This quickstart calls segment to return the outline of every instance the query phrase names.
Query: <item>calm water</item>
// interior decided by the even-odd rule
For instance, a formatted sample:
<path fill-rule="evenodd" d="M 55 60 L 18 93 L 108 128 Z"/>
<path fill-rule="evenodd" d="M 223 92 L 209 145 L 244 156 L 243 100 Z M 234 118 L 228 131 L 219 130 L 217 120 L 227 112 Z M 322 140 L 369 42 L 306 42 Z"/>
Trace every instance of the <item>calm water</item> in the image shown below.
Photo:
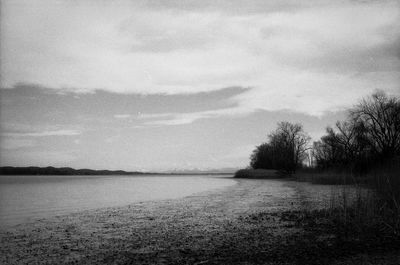
<path fill-rule="evenodd" d="M 129 176 L 0 176 L 0 226 L 7 226 L 27 222 L 39 218 L 47 217 L 90 209 L 94 209 L 104 207 L 129 205 L 134 202 L 177 198 L 187 196 L 194 193 L 227 187 L 236 183 L 233 179 L 226 176 L 147 176 L 143 177 Z"/>

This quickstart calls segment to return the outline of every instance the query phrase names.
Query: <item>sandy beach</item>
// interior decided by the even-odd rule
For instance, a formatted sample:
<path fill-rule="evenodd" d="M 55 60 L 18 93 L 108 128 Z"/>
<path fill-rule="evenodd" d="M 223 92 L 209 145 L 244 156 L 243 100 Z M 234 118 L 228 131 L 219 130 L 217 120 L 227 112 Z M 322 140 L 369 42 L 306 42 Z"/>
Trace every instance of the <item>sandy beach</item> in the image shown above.
<path fill-rule="evenodd" d="M 0 257 L 0 264 L 398 264 L 400 257 L 399 251 L 380 251 L 368 254 L 361 251 L 335 254 L 334 250 L 329 250 L 329 234 L 307 232 L 290 217 L 290 213 L 298 210 L 326 207 L 332 187 L 313 185 L 291 181 L 269 180 L 250 180 L 240 179 L 235 185 L 217 190 L 199 193 L 179 199 L 143 202 L 117 208 L 106 208 L 81 212 L 73 214 L 38 220 L 32 223 L 19 225 L 11 228 L 3 228 L 0 233 L 1 240 Z"/>

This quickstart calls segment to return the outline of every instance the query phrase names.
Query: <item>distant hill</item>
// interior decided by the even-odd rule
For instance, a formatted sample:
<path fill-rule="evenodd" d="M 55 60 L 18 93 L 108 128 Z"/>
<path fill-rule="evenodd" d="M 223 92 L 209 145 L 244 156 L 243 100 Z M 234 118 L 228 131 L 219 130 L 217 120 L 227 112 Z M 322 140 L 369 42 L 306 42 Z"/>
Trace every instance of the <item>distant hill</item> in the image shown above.
<path fill-rule="evenodd" d="M 135 172 L 130 172 L 119 170 L 103 170 L 81 169 L 75 169 L 67 167 L 58 168 L 52 167 L 0 167 L 0 175 L 138 175 L 149 174 L 151 173 Z"/>

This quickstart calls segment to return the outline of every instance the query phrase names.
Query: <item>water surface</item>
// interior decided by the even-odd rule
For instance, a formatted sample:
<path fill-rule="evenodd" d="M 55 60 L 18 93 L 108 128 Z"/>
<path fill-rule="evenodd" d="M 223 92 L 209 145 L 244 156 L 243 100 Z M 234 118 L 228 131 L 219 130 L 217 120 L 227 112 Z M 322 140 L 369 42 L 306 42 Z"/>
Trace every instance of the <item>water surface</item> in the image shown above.
<path fill-rule="evenodd" d="M 40 218 L 105 207 L 111 207 L 128 205 L 132 203 L 143 201 L 179 198 L 190 195 L 194 193 L 227 187 L 236 183 L 232 178 L 225 176 L 0 176 L 0 226 L 8 226 L 28 222 Z"/>

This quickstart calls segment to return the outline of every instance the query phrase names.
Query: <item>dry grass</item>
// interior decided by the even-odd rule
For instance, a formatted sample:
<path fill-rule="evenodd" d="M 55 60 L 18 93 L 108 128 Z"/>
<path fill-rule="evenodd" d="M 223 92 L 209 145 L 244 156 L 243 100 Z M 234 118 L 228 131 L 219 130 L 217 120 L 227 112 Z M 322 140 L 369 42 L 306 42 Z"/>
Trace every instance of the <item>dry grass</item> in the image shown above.
<path fill-rule="evenodd" d="M 390 163 L 378 168 L 366 175 L 359 178 L 354 177 L 348 174 L 331 174 L 331 172 L 321 174 L 310 173 L 307 175 L 303 173 L 296 177 L 301 180 L 321 184 L 351 184 L 356 187 L 356 193 L 354 193 L 354 188 L 348 189 L 347 185 L 343 185 L 339 193 L 333 194 L 331 196 L 329 208 L 323 211 L 326 218 L 328 218 L 335 228 L 337 235 L 346 239 L 351 238 L 352 240 L 363 241 L 370 241 L 372 239 L 377 242 L 384 241 L 388 239 L 392 239 L 396 241 L 400 239 L 400 165 L 397 163 Z"/>
<path fill-rule="evenodd" d="M 355 185 L 366 184 L 368 176 L 362 176 L 353 174 L 350 170 L 343 170 L 345 169 L 340 170 L 336 169 L 326 170 L 321 170 L 310 168 L 305 168 L 299 170 L 293 177 L 298 181 L 310 182 L 314 184 L 331 185 L 352 185 L 357 184 Z"/>

